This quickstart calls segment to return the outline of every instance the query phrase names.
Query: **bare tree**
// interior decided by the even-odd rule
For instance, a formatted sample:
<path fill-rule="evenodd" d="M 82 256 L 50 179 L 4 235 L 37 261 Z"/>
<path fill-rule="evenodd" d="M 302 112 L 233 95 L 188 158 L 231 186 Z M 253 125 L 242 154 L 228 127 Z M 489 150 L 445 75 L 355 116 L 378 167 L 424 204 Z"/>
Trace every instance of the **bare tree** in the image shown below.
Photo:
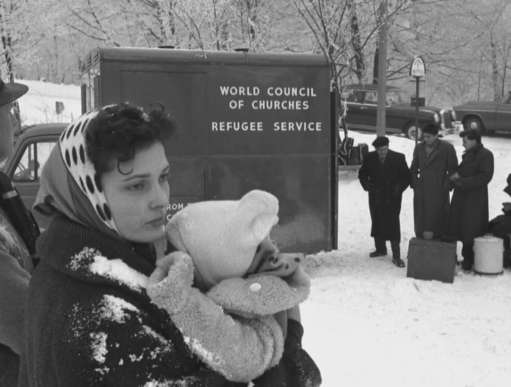
<path fill-rule="evenodd" d="M 26 25 L 27 19 L 20 17 L 27 6 L 27 0 L 16 1 L 14 0 L 0 0 L 0 34 L 3 63 L 5 67 L 5 71 L 9 80 L 13 82 L 15 74 L 16 54 L 16 46 L 20 44 L 20 41 L 24 39 L 26 34 Z"/>
<path fill-rule="evenodd" d="M 358 16 L 356 2 L 353 0 L 347 0 L 347 5 L 349 14 L 350 24 L 350 31 L 351 35 L 350 40 L 351 46 L 353 50 L 354 72 L 356 76 L 359 83 L 363 82 L 365 70 L 364 54 L 362 45 L 361 40 L 361 36 Z"/>

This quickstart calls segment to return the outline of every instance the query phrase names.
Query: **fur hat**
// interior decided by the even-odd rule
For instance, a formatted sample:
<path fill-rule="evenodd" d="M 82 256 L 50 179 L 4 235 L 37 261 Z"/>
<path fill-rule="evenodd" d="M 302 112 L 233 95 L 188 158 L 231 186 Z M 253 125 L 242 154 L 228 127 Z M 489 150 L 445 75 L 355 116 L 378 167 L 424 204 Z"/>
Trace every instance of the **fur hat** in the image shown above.
<path fill-rule="evenodd" d="M 204 285 L 208 288 L 227 278 L 240 277 L 246 273 L 253 260 L 257 247 L 269 234 L 272 228 L 278 221 L 278 199 L 273 195 L 267 192 L 259 190 L 253 190 L 244 195 L 240 200 L 204 201 L 190 204 L 173 216 L 167 226 L 167 232 L 169 240 L 176 248 L 189 254 L 192 258 L 196 271 L 195 275 L 200 285 Z"/>

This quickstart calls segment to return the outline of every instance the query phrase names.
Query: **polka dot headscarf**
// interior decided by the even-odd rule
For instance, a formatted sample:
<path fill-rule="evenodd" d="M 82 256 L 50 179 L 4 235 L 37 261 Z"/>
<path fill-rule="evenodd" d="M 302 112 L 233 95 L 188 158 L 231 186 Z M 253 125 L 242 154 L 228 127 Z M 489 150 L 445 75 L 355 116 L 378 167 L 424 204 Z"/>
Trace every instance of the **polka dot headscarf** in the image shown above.
<path fill-rule="evenodd" d="M 92 163 L 87 156 L 85 146 L 85 132 L 89 122 L 97 115 L 97 111 L 83 116 L 77 121 L 69 125 L 61 135 L 59 141 L 61 154 L 66 166 L 76 183 L 89 200 L 96 214 L 107 227 L 113 230 L 118 231 L 112 217 L 110 209 L 103 192 L 99 178 Z"/>
<path fill-rule="evenodd" d="M 83 116 L 71 124 L 62 132 L 57 145 L 53 149 L 42 170 L 40 181 L 40 187 L 33 207 L 45 215 L 51 215 L 55 213 L 59 213 L 74 221 L 110 234 L 119 236 L 118 230 L 112 216 L 111 211 L 101 186 L 98 176 L 92 163 L 87 156 L 85 145 L 85 134 L 89 124 L 98 115 L 97 111 Z"/>

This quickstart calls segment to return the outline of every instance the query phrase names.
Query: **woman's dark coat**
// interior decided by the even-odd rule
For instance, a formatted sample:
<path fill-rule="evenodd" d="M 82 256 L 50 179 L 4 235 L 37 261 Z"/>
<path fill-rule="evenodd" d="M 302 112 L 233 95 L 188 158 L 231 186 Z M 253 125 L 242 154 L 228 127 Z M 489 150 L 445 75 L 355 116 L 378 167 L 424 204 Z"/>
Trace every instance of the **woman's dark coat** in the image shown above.
<path fill-rule="evenodd" d="M 409 170 L 404 155 L 400 153 L 389 150 L 383 164 L 379 161 L 379 157 L 376 151 L 368 153 L 359 171 L 359 179 L 362 186 L 369 194 L 369 205 L 372 223 L 371 232 L 371 236 L 387 240 L 400 240 L 400 224 L 399 217 L 401 206 L 402 192 L 408 187 L 410 180 Z"/>
<path fill-rule="evenodd" d="M 30 284 L 26 324 L 27 340 L 20 373 L 20 386 L 40 387 L 119 386 L 167 385 L 206 386 L 237 386 L 207 368 L 191 354 L 180 333 L 165 312 L 154 305 L 146 294 L 144 280 L 154 269 L 154 256 L 147 246 L 135 246 L 58 217 L 50 225 L 37 242 L 41 261 L 34 273 Z M 290 344 L 286 341 L 285 354 L 280 364 L 255 381 L 255 386 L 269 385 L 282 386 L 303 385 L 310 376 L 306 357 L 294 355 L 303 351 L 297 341 Z M 288 375 L 298 374 L 301 369 L 303 378 L 298 381 Z M 300 323 L 294 333 L 301 337 Z M 288 372 L 290 365 L 296 368 Z"/>
<path fill-rule="evenodd" d="M 461 241 L 471 241 L 476 237 L 484 234 L 487 230 L 489 217 L 488 202 L 488 185 L 493 176 L 494 168 L 494 160 L 492 152 L 480 145 L 477 145 L 465 152 L 457 171 L 461 177 L 454 184 L 454 191 L 452 199 L 449 220 L 449 236 Z"/>
<path fill-rule="evenodd" d="M 429 155 L 426 154 L 426 143 L 419 143 L 414 150 L 413 160 L 410 168 L 411 178 L 411 186 L 414 190 L 414 215 L 415 235 L 422 238 L 424 231 L 432 231 L 435 237 L 441 237 L 445 235 L 449 210 L 449 199 L 450 183 L 449 176 L 455 172 L 458 164 L 455 149 L 451 144 L 441 140 L 437 140 L 434 144 L 433 149 Z"/>

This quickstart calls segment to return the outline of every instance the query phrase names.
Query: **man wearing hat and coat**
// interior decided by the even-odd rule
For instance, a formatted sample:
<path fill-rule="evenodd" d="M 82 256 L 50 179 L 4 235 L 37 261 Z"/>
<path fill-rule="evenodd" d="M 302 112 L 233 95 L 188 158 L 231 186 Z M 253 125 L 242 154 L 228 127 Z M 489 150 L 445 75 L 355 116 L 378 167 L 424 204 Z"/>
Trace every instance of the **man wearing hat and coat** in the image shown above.
<path fill-rule="evenodd" d="M 449 178 L 456 170 L 458 163 L 456 153 L 453 145 L 438 138 L 439 127 L 435 124 L 424 125 L 422 142 L 416 145 L 410 169 L 411 179 L 411 186 L 414 192 L 414 221 L 415 233 L 418 238 L 444 238 L 446 233 L 446 220 L 449 214 L 449 192 L 452 187 Z"/>
<path fill-rule="evenodd" d="M 19 355 L 23 346 L 24 306 L 31 272 L 33 268 L 30 256 L 27 247 L 13 226 L 1 205 L 0 207 L 0 387 L 17 385 L 17 379 L 19 363 Z M 11 121 L 10 110 L 10 104 L 28 91 L 27 86 L 16 83 L 10 83 L 6 84 L 0 79 L 0 166 L 12 154 L 14 129 Z M 6 199 L 2 197 L 0 201 Z"/>
<path fill-rule="evenodd" d="M 511 267 L 511 242 L 510 238 L 511 234 L 511 202 L 503 202 L 502 214 L 490 220 L 488 230 L 491 233 L 495 236 L 503 239 L 504 249 L 504 267 Z M 503 191 L 507 193 L 511 197 L 511 172 L 507 177 L 507 184 Z"/>
<path fill-rule="evenodd" d="M 368 255 L 373 258 L 387 255 L 386 241 L 390 239 L 393 257 L 392 262 L 399 267 L 406 266 L 400 255 L 400 222 L 399 218 L 401 207 L 402 192 L 409 186 L 410 176 L 404 154 L 389 150 L 389 139 L 384 136 L 379 136 L 373 141 L 374 151 L 368 153 L 359 171 L 358 177 L 364 190 L 368 192 L 370 213 L 372 222 L 371 235 L 374 239 L 375 250 Z"/>
<path fill-rule="evenodd" d="M 475 238 L 484 234 L 487 230 L 489 217 L 488 200 L 488 185 L 494 174 L 494 158 L 492 152 L 484 147 L 481 141 L 481 133 L 475 129 L 469 129 L 460 133 L 465 151 L 462 157 L 462 161 L 454 174 L 450 178 L 454 188 L 449 217 L 449 235 L 463 243 L 462 252 L 463 259 L 462 266 L 463 270 L 471 270 L 474 262 L 474 254 L 473 247 Z"/>

